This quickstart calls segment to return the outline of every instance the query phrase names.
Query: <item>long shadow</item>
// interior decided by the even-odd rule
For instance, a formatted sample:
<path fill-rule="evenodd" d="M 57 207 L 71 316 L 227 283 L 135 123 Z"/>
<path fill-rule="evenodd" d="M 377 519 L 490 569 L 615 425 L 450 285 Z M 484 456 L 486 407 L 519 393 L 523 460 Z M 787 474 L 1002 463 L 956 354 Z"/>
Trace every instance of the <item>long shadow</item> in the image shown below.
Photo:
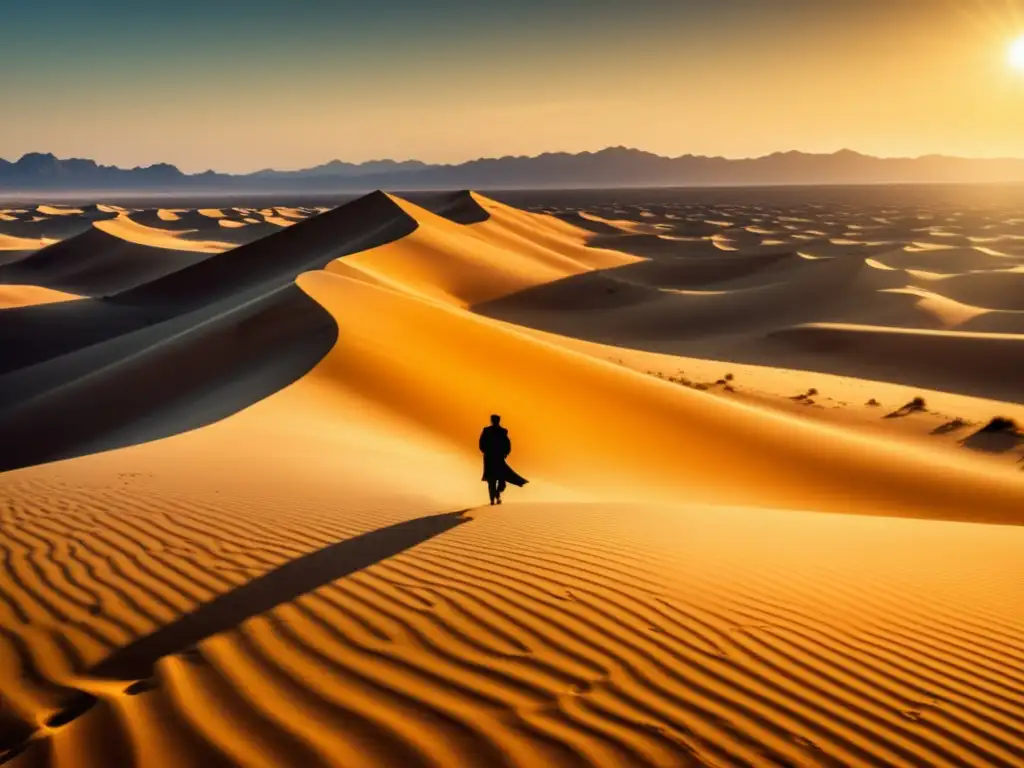
<path fill-rule="evenodd" d="M 343 540 L 289 562 L 201 605 L 192 612 L 116 651 L 90 670 L 92 676 L 119 679 L 143 678 L 151 675 L 155 664 L 162 657 L 186 650 L 208 637 L 233 628 L 250 618 L 414 547 L 470 520 L 464 510 L 413 519 Z"/>

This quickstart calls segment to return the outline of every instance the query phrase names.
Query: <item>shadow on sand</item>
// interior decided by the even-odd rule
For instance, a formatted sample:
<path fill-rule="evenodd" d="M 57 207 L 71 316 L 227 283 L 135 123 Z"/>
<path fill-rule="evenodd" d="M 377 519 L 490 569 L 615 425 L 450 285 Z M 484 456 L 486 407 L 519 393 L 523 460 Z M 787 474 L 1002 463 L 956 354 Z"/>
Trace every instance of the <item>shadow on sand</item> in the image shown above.
<path fill-rule="evenodd" d="M 1024 446 L 1024 434 L 1012 420 L 1000 417 L 995 417 L 983 428 L 961 441 L 963 446 L 972 450 L 986 453 L 1001 454 L 1016 450 L 1019 446 Z"/>
<path fill-rule="evenodd" d="M 414 547 L 470 520 L 463 510 L 413 519 L 346 539 L 288 562 L 200 606 L 190 613 L 118 650 L 90 670 L 92 676 L 119 679 L 144 678 L 152 674 L 155 663 L 162 657 L 187 650 L 208 637 L 233 628 L 250 618 Z"/>

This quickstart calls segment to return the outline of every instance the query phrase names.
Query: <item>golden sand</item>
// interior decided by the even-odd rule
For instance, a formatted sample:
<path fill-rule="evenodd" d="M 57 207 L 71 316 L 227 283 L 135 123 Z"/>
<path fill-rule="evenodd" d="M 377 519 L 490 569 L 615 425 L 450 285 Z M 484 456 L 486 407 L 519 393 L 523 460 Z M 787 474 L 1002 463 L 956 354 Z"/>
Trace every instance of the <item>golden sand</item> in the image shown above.
<path fill-rule="evenodd" d="M 874 269 L 859 255 L 806 259 L 746 245 L 747 235 L 775 241 L 789 221 L 744 223 L 728 265 L 707 263 L 710 240 L 675 240 L 678 252 L 653 263 L 626 251 L 618 235 L 586 228 L 579 217 L 530 214 L 475 194 L 439 215 L 397 197 L 375 199 L 358 232 L 333 232 L 317 220 L 291 220 L 289 248 L 319 254 L 400 225 L 404 234 L 297 276 L 293 282 L 337 327 L 336 341 L 307 373 L 228 417 L 160 439 L 0 474 L 0 753 L 14 766 L 487 766 L 1014 766 L 1024 750 L 1024 472 L 929 431 L 956 416 L 971 424 L 998 415 L 1021 418 L 1020 400 L 978 396 L 933 367 L 947 344 L 994 382 L 1014 361 L 986 357 L 1023 339 L 1010 292 L 947 297 L 936 283 L 926 292 L 902 266 Z M 214 308 L 146 349 L 147 360 L 103 358 L 106 371 L 127 370 L 117 406 L 180 376 L 191 363 L 182 346 L 202 340 L 227 356 L 276 332 L 282 324 Z M 824 335 L 867 338 L 860 311 L 892 322 L 880 348 L 906 371 L 930 375 L 935 389 L 871 378 L 878 362 L 854 343 L 847 364 L 864 374 L 813 372 L 781 364 Z M 496 410 L 512 432 L 512 463 L 532 481 L 500 507 L 482 507 L 476 434 Z M 106 231 L 140 243 L 191 242 L 118 216 Z M 737 357 L 749 346 L 780 364 L 730 362 L 696 354 L 708 333 L 725 330 L 707 344 Z M 232 382 L 212 380 L 187 391 L 193 410 L 205 407 Z M 638 226 L 690 224 L 646 208 L 635 216 Z M 1013 334 L 970 330 L 996 311 Z M 924 394 L 925 410 L 885 419 L 915 394 Z M 75 367 L 74 350 L 35 365 Z M 283 356 L 282 342 L 265 342 L 267 359 Z M 593 216 L 617 224 L 625 214 L 598 210 Z M 795 317 L 794 308 L 819 313 L 817 324 Z"/>

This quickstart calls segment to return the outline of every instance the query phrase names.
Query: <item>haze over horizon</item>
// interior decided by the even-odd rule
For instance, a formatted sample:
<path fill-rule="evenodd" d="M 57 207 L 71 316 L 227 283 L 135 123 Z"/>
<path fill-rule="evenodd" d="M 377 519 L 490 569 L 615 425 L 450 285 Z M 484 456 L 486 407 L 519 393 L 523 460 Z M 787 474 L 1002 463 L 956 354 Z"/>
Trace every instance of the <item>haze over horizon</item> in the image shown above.
<path fill-rule="evenodd" d="M 385 157 L 452 164 L 480 157 L 588 151 L 625 144 L 663 155 L 760 156 L 776 151 L 831 152 L 845 148 L 885 158 L 941 154 L 968 157 L 1024 157 L 1024 76 L 1007 65 L 1007 48 L 1024 30 L 1021 2 L 923 3 L 901 0 L 827 4 L 785 0 L 766 8 L 752 0 L 665 4 L 651 0 L 632 3 L 527 0 L 498 6 L 446 0 L 427 9 L 405 1 L 370 9 L 351 2 L 299 1 L 286 8 L 264 3 L 183 1 L 166 10 L 109 0 L 83 6 L 57 0 L 45 13 L 26 6 L 9 9 L 0 33 L 0 66 L 30 75 L 6 80 L 2 103 L 18 117 L 0 124 L 0 157 L 15 159 L 26 152 L 43 151 L 127 167 L 167 161 L 190 173 L 210 168 L 230 173 L 308 167 L 336 158 L 356 162 Z"/>

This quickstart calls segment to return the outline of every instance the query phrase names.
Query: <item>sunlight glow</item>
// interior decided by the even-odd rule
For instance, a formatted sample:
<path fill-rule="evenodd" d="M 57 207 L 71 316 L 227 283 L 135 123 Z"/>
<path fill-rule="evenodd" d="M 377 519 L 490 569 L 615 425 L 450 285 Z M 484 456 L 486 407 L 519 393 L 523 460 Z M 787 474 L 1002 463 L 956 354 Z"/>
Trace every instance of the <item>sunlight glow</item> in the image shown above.
<path fill-rule="evenodd" d="M 1009 52 L 1009 61 L 1012 67 L 1019 70 L 1024 71 L 1024 35 L 1011 45 Z"/>

